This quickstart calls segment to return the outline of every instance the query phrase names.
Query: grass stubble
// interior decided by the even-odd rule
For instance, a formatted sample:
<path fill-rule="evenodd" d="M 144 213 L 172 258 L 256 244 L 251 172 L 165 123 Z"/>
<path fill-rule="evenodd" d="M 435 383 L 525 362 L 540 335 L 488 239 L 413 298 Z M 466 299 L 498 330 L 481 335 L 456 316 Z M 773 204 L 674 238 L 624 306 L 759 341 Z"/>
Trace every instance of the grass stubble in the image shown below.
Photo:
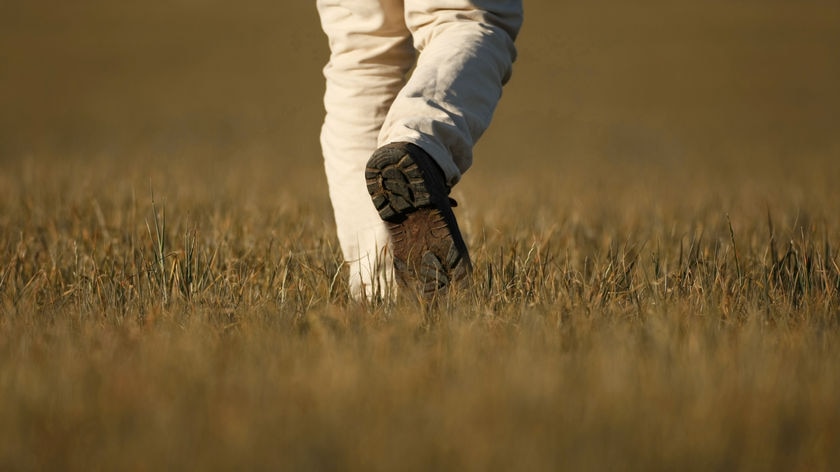
<path fill-rule="evenodd" d="M 230 469 L 543 470 L 548 469 L 833 470 L 840 466 L 840 307 L 838 196 L 829 176 L 837 175 L 836 160 L 826 159 L 795 174 L 781 163 L 694 171 L 610 163 L 567 168 L 559 175 L 477 166 L 459 189 L 460 216 L 476 264 L 474 288 L 440 304 L 430 319 L 412 302 L 360 304 L 350 301 L 320 169 L 304 166 L 279 172 L 264 156 L 203 166 L 198 152 L 168 160 L 32 157 L 3 165 L 0 248 L 0 469 Z"/>

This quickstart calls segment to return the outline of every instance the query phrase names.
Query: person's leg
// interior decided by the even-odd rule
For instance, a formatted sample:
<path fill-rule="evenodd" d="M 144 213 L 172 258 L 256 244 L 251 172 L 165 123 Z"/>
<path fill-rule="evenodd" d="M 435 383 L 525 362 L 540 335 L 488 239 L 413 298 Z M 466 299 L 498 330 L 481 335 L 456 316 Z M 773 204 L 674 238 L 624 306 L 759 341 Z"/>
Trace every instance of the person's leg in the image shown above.
<path fill-rule="evenodd" d="M 364 166 L 377 146 L 377 136 L 394 99 L 405 83 L 406 74 L 413 64 L 415 55 L 410 36 L 405 24 L 402 0 L 317 0 L 317 6 L 323 29 L 328 37 L 331 51 L 329 63 L 325 68 L 326 88 L 324 102 L 327 113 L 321 134 L 321 142 L 330 194 L 334 211 L 339 241 L 350 271 L 350 289 L 355 298 L 372 297 L 387 284 L 392 270 L 390 258 L 387 252 L 389 233 L 372 205 L 365 187 Z"/>
<path fill-rule="evenodd" d="M 452 187 L 471 165 L 473 146 L 489 125 L 516 56 L 514 42 L 522 23 L 522 0 L 405 0 L 405 21 L 413 36 L 414 45 L 420 54 L 415 70 L 391 107 L 379 137 L 379 145 L 403 141 L 414 143 L 426 151 L 445 173 L 447 184 Z"/>
<path fill-rule="evenodd" d="M 405 0 L 406 23 L 413 36 L 415 47 L 420 53 L 416 69 L 391 106 L 379 137 L 379 147 L 368 163 L 366 173 L 368 191 L 380 217 L 387 222 L 391 236 L 393 261 L 397 280 L 425 299 L 432 299 L 467 280 L 471 267 L 468 251 L 453 213 L 448 191 L 471 165 L 473 146 L 489 125 L 504 84 L 509 77 L 516 53 L 513 43 L 522 21 L 522 0 Z"/>

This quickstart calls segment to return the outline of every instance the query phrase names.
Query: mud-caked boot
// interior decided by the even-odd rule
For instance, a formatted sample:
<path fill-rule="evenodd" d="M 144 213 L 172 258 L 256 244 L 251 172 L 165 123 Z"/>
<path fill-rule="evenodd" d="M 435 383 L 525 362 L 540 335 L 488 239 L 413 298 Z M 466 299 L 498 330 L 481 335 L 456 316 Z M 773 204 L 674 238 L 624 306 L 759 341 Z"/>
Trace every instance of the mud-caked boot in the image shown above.
<path fill-rule="evenodd" d="M 449 191 L 442 170 L 424 150 L 412 143 L 390 143 L 376 150 L 367 164 L 366 173 L 367 189 L 381 218 L 387 223 L 391 236 L 395 275 L 399 284 L 405 289 L 412 290 L 426 300 L 430 300 L 449 291 L 452 286 L 464 286 L 468 281 L 472 268 L 468 252 L 453 212 L 454 201 L 448 197 Z"/>

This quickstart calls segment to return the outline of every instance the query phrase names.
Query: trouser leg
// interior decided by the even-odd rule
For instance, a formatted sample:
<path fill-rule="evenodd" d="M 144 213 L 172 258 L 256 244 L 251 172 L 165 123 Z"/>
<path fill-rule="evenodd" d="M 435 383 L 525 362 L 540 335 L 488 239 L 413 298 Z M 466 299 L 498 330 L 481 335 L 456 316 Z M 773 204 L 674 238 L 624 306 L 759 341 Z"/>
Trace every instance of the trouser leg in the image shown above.
<path fill-rule="evenodd" d="M 388 231 L 372 204 L 365 185 L 365 165 L 378 144 L 377 137 L 394 99 L 405 83 L 405 77 L 414 60 L 414 49 L 405 22 L 401 0 L 318 0 L 317 5 L 323 29 L 329 40 L 331 53 L 329 62 L 324 71 L 326 86 L 324 102 L 327 113 L 321 134 L 321 142 L 330 195 L 334 211 L 339 242 L 350 271 L 350 289 L 354 298 L 373 297 L 380 288 L 390 285 L 391 263 L 387 253 Z"/>
<path fill-rule="evenodd" d="M 418 145 L 431 155 L 444 172 L 449 186 L 454 185 L 471 165 L 473 146 L 487 128 L 502 92 L 502 86 L 508 80 L 516 53 L 514 41 L 522 22 L 522 0 L 405 0 L 405 22 L 413 37 L 414 46 L 420 53 L 417 65 L 410 79 L 391 106 L 379 137 L 379 145 L 405 140 Z"/>
<path fill-rule="evenodd" d="M 326 172 L 342 251 L 350 269 L 350 286 L 354 297 L 372 296 L 378 287 L 389 282 L 391 266 L 387 253 L 388 231 L 371 203 L 364 181 L 365 164 L 375 149 L 390 142 L 407 141 L 418 145 L 431 155 L 445 174 L 448 185 L 453 186 L 472 163 L 472 147 L 489 125 L 516 54 L 513 44 L 522 20 L 522 0 L 317 0 L 323 28 L 330 41 L 331 57 L 324 73 L 327 80 L 325 103 L 327 114 L 321 136 Z M 422 52 L 418 63 L 407 85 L 404 78 L 413 63 L 415 49 Z"/>

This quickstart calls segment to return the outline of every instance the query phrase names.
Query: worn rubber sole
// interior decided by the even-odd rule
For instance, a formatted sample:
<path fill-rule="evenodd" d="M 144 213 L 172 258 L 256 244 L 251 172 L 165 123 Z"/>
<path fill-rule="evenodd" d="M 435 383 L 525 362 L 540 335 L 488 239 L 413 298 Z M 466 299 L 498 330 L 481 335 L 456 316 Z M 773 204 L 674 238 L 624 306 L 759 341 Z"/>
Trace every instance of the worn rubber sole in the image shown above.
<path fill-rule="evenodd" d="M 426 300 L 448 291 L 452 285 L 466 282 L 472 269 L 468 252 L 454 215 L 442 174 L 430 157 L 420 148 L 410 143 L 393 143 L 378 149 L 368 162 L 365 174 L 368 192 L 380 216 L 387 224 L 390 231 L 396 278 L 401 285 L 415 289 Z"/>

